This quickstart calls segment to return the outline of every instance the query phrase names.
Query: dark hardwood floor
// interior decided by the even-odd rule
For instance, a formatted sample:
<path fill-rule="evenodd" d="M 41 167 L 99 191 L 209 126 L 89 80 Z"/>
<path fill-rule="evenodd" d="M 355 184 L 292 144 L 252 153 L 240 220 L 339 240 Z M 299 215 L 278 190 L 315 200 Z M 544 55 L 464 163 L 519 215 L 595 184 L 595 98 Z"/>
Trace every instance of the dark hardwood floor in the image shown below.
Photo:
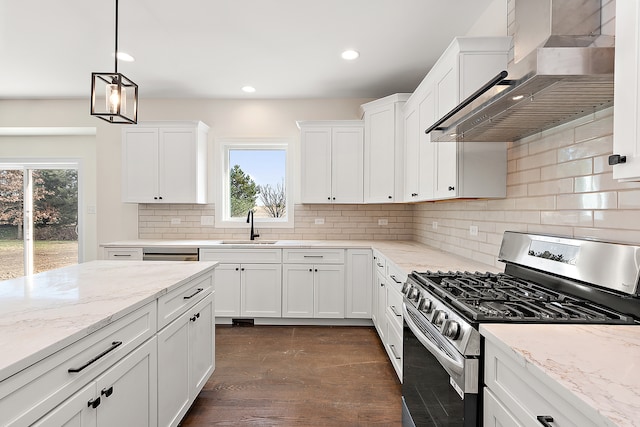
<path fill-rule="evenodd" d="M 216 370 L 181 423 L 183 427 L 204 426 L 401 426 L 401 386 L 373 327 L 307 327 L 260 326 L 246 327 L 216 326 Z"/>

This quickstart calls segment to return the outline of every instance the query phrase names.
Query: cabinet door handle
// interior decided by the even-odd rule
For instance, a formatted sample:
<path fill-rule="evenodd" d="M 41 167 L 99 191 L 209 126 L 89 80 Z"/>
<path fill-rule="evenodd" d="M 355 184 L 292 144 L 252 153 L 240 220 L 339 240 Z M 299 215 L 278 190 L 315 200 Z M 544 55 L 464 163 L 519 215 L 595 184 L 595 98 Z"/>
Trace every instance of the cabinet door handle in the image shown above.
<path fill-rule="evenodd" d="M 99 406 L 101 402 L 101 398 L 99 397 L 95 398 L 97 399 L 92 399 L 88 401 L 88 407 L 90 407 L 94 409 L 98 407 Z"/>
<path fill-rule="evenodd" d="M 183 299 L 185 300 L 190 299 L 195 296 L 199 293 L 205 289 L 202 288 L 197 288 L 196 292 L 188 296 L 184 296 Z"/>
<path fill-rule="evenodd" d="M 154 200 L 158 200 L 158 197 L 156 196 L 154 196 Z"/>
<path fill-rule="evenodd" d="M 552 416 L 544 415 L 539 415 L 541 416 L 537 416 L 537 420 L 545 427 L 553 427 L 550 423 L 554 421 L 553 417 Z"/>
<path fill-rule="evenodd" d="M 395 347 L 395 345 L 391 344 L 389 346 L 391 351 L 393 355 L 396 360 L 400 360 L 401 358 L 397 353 Z"/>
<path fill-rule="evenodd" d="M 627 158 L 626 157 L 626 156 L 616 154 L 614 155 L 610 155 L 608 158 L 608 164 L 611 165 L 621 164 L 626 163 Z"/>
<path fill-rule="evenodd" d="M 157 198 L 161 200 L 164 198 L 161 196 L 160 196 Z"/>
<path fill-rule="evenodd" d="M 384 265 L 380 263 L 376 263 L 377 266 L 382 268 L 383 266 L 384 268 Z"/>
<path fill-rule="evenodd" d="M 110 388 L 105 388 L 101 391 L 101 395 L 103 395 L 106 397 L 108 397 L 112 395 L 113 391 L 113 386 L 108 387 Z"/>
<path fill-rule="evenodd" d="M 390 196 L 388 196 L 388 199 L 392 199 L 393 198 L 390 194 Z"/>
<path fill-rule="evenodd" d="M 396 275 L 390 275 L 390 277 L 394 282 L 398 284 L 402 284 L 402 282 L 398 280 L 397 279 L 395 276 Z"/>
<path fill-rule="evenodd" d="M 411 196 L 414 197 L 418 196 L 418 193 L 411 193 Z"/>
<path fill-rule="evenodd" d="M 396 308 L 395 306 L 391 306 L 389 307 L 391 311 L 392 311 L 394 315 L 398 317 L 402 317 L 402 314 L 398 313 Z"/>
<path fill-rule="evenodd" d="M 455 189 L 455 187 L 453 186 L 449 186 L 448 189 L 448 191 L 454 191 Z"/>
<path fill-rule="evenodd" d="M 77 373 L 83 370 L 118 347 L 122 345 L 122 341 L 113 341 L 110 347 L 93 358 L 91 359 L 83 365 L 77 368 L 69 368 L 68 371 L 70 373 Z"/>

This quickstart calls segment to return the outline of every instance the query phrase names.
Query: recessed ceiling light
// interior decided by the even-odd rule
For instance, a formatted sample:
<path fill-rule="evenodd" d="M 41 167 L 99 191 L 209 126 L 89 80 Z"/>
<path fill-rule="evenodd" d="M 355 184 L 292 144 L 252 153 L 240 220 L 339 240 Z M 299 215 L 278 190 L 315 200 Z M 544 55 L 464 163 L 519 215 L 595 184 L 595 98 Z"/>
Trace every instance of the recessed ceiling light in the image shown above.
<path fill-rule="evenodd" d="M 135 60 L 132 56 L 124 52 L 119 51 L 118 54 L 118 60 L 121 60 L 127 62 L 134 62 Z M 112 57 L 114 57 L 116 53 L 112 53 Z"/>
<path fill-rule="evenodd" d="M 513 101 L 517 101 L 523 99 L 524 97 L 524 95 L 516 95 L 518 96 L 513 96 L 512 99 Z"/>
<path fill-rule="evenodd" d="M 360 54 L 357 51 L 353 50 L 347 50 L 341 53 L 342 58 L 346 60 L 354 60 L 358 58 Z"/>
<path fill-rule="evenodd" d="M 250 86 L 246 86 L 242 87 L 242 90 L 247 93 L 253 93 L 257 90 L 254 87 Z"/>

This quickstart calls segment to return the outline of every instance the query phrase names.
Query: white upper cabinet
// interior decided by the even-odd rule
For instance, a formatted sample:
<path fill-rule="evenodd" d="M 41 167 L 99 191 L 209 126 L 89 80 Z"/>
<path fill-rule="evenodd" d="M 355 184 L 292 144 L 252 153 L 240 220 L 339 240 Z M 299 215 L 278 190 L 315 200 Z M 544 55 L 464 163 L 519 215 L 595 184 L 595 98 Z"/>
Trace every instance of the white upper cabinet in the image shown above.
<path fill-rule="evenodd" d="M 510 37 L 460 37 L 453 41 L 418 87 L 405 106 L 405 202 L 457 198 L 480 197 L 504 197 L 506 193 L 506 142 L 431 142 L 430 135 L 425 134 L 425 130 L 489 80 L 507 67 Z"/>
<path fill-rule="evenodd" d="M 380 203 L 401 201 L 404 180 L 403 173 L 403 135 L 404 131 L 402 107 L 411 94 L 396 94 L 362 105 L 365 126 L 364 141 L 364 203 Z"/>
<path fill-rule="evenodd" d="M 638 29 L 640 22 L 640 2 L 619 0 L 616 4 L 615 31 L 616 35 L 615 41 L 614 112 L 614 130 L 613 153 L 608 163 L 613 164 L 613 178 L 625 181 L 640 181 L 640 63 L 640 33 Z"/>
<path fill-rule="evenodd" d="M 125 126 L 122 130 L 122 198 L 123 202 L 144 203 L 206 203 L 206 162 L 208 126 L 201 122 L 149 122 L 131 126 Z"/>
<path fill-rule="evenodd" d="M 301 199 L 303 203 L 363 203 L 363 173 L 364 125 L 362 121 L 323 121 L 321 122 L 298 122 L 301 132 L 301 174 L 302 178 Z"/>

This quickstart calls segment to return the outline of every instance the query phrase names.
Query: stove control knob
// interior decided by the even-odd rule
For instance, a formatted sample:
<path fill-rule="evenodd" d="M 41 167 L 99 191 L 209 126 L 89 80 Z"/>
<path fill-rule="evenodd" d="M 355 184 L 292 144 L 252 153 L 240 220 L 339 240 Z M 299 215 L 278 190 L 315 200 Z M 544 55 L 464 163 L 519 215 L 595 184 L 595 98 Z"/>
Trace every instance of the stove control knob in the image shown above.
<path fill-rule="evenodd" d="M 456 321 L 452 320 L 446 320 L 444 323 L 442 332 L 444 336 L 454 340 L 458 339 L 460 335 L 460 326 Z"/>
<path fill-rule="evenodd" d="M 412 286 L 409 282 L 405 282 L 403 285 L 402 289 L 402 293 L 406 295 L 408 295 L 409 290 L 413 287 Z"/>
<path fill-rule="evenodd" d="M 421 312 L 427 313 L 431 312 L 433 309 L 433 303 L 430 299 L 425 297 L 421 297 L 421 298 L 418 305 L 418 310 L 423 311 Z"/>
<path fill-rule="evenodd" d="M 415 287 L 412 287 L 409 291 L 407 295 L 408 299 L 413 300 L 417 302 L 420 296 L 419 290 Z"/>
<path fill-rule="evenodd" d="M 439 326 L 440 326 L 447 320 L 448 316 L 446 312 L 441 310 L 437 310 L 434 314 L 433 319 L 432 321 L 434 325 Z"/>

